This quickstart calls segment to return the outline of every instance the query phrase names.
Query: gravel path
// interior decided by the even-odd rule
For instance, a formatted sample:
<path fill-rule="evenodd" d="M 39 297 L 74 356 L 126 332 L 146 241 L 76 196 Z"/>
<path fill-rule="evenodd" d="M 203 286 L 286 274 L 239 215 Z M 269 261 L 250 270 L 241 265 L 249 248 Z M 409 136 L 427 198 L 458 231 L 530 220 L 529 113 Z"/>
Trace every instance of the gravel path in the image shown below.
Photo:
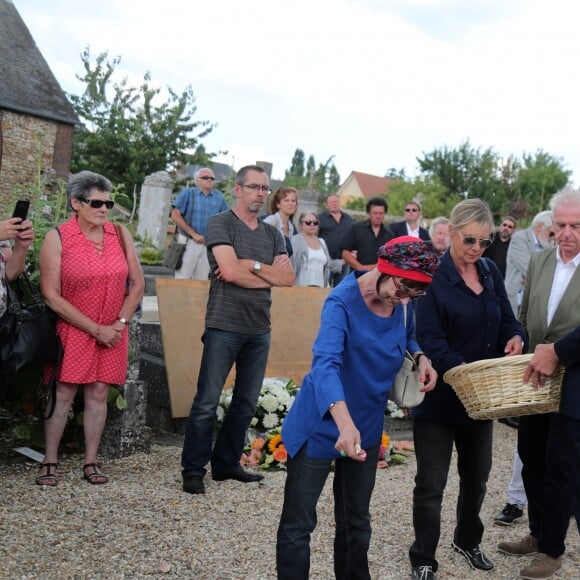
<path fill-rule="evenodd" d="M 102 578 L 113 579 L 154 577 L 212 579 L 275 579 L 275 540 L 285 476 L 283 472 L 267 473 L 263 484 L 243 484 L 229 481 L 217 483 L 206 477 L 207 490 L 205 496 L 189 496 L 180 490 L 180 447 L 173 445 L 154 445 L 152 452 L 105 463 L 102 469 L 112 477 L 108 486 L 92 486 L 81 479 L 81 456 L 70 456 L 63 459 L 60 467 L 60 482 L 58 488 L 40 488 L 33 484 L 37 468 L 32 462 L 0 466 L 0 578 L 58 578 L 69 579 Z M 505 504 L 516 433 L 504 424 L 495 423 L 494 464 L 482 515 L 487 527 L 482 545 L 497 566 L 492 573 L 472 572 L 463 559 L 451 550 L 457 482 L 454 467 L 451 472 L 443 507 L 441 540 L 438 553 L 440 561 L 439 579 L 450 578 L 515 579 L 521 560 L 497 553 L 495 547 L 500 540 L 518 538 L 527 531 L 526 522 L 507 529 L 492 525 L 493 517 Z M 411 503 L 415 463 L 412 455 L 406 464 L 379 470 L 371 508 L 373 519 L 373 535 L 369 557 L 372 577 L 376 579 L 396 579 L 409 577 L 408 548 L 412 540 Z M 332 579 L 332 554 L 333 532 L 331 482 L 330 477 L 319 503 L 319 525 L 312 539 L 311 578 Z M 571 522 L 564 565 L 556 578 L 577 580 L 580 576 L 580 543 L 575 522 Z"/>

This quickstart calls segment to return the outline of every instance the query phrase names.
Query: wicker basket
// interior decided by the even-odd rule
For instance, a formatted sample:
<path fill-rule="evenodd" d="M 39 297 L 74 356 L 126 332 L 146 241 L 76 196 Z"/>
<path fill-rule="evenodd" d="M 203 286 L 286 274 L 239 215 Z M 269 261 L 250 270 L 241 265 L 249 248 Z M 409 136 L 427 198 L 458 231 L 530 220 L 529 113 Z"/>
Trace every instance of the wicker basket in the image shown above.
<path fill-rule="evenodd" d="M 558 411 L 559 406 L 563 367 L 555 376 L 546 378 L 544 387 L 534 391 L 531 384 L 522 384 L 522 376 L 533 355 L 529 354 L 477 361 L 455 367 L 446 372 L 443 378 L 445 382 L 451 385 L 465 407 L 468 414 L 472 419 L 493 419 Z"/>

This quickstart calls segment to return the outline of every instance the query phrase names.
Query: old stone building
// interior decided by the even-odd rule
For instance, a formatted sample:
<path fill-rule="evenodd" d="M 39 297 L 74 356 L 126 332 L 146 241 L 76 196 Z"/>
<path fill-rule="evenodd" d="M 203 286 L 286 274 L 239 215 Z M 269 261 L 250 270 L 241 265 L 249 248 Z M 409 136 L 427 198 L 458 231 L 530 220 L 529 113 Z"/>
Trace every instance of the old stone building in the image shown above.
<path fill-rule="evenodd" d="M 54 173 L 57 177 L 67 178 L 71 159 L 74 128 L 79 124 L 79 119 L 11 0 L 0 0 L 0 205 L 16 191 L 21 191 L 37 183 L 39 168 L 42 173 Z"/>

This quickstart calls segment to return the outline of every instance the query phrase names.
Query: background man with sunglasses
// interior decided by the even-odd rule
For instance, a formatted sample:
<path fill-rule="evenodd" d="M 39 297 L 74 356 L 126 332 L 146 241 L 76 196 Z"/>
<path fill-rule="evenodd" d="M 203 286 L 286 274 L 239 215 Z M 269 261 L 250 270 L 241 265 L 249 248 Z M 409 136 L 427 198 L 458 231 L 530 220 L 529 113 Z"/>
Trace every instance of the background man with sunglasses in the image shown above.
<path fill-rule="evenodd" d="M 222 193 L 218 190 L 213 188 L 215 177 L 212 170 L 208 168 L 201 168 L 195 174 L 196 187 L 183 189 L 172 205 L 171 219 L 176 223 L 179 231 L 179 241 L 186 244 L 181 268 L 175 272 L 175 279 L 188 279 L 207 280 L 210 270 L 205 242 L 207 230 L 207 223 L 210 217 L 228 209 L 227 203 Z"/>
<path fill-rule="evenodd" d="M 419 238 L 425 241 L 429 241 L 431 238 L 427 229 L 419 226 L 419 221 L 422 213 L 421 206 L 417 201 L 413 200 L 406 204 L 404 212 L 404 220 L 391 224 L 390 231 L 393 237 L 407 236 L 411 236 Z"/>
<path fill-rule="evenodd" d="M 517 226 L 516 220 L 512 216 L 507 216 L 502 219 L 502 222 L 498 229 L 493 235 L 493 241 L 490 247 L 485 250 L 483 256 L 492 260 L 498 267 L 505 280 L 506 272 L 506 260 L 508 249 L 510 244 L 511 238 L 515 231 Z"/>

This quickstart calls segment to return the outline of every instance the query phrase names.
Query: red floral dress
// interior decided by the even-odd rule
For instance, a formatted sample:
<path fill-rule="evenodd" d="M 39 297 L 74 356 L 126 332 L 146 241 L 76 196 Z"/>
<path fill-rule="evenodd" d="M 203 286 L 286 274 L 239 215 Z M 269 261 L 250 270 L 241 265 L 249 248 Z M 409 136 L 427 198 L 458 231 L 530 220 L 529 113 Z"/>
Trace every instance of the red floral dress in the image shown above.
<path fill-rule="evenodd" d="M 61 295 L 85 315 L 100 325 L 112 325 L 117 319 L 124 301 L 128 268 L 127 261 L 113 224 L 108 222 L 104 223 L 104 243 L 101 255 L 81 231 L 75 215 L 70 220 L 59 227 L 62 245 L 61 276 Z M 69 383 L 84 384 L 97 381 L 119 385 L 125 383 L 128 363 L 128 329 L 124 328 L 122 341 L 113 347 L 106 347 L 97 343 L 96 339 L 81 329 L 59 318 L 57 324 L 57 331 L 63 343 L 64 358 L 56 380 Z"/>

